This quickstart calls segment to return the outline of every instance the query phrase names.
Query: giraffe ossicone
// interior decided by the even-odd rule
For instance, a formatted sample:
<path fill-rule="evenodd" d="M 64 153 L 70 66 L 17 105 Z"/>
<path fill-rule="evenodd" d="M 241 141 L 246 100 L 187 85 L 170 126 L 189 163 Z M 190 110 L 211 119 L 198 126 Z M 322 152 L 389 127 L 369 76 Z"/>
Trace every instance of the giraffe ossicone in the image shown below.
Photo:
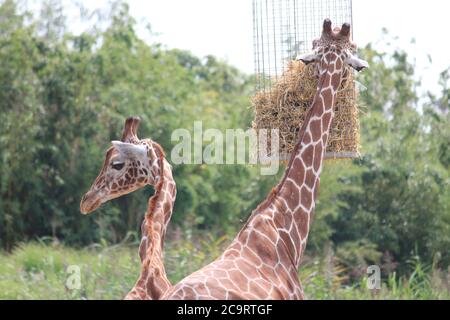
<path fill-rule="evenodd" d="M 337 92 L 342 80 L 344 66 L 349 65 L 360 70 L 368 66 L 367 62 L 355 58 L 356 45 L 350 41 L 350 25 L 346 24 L 333 30 L 331 20 L 324 20 L 322 36 L 313 42 L 313 52 L 298 58 L 306 63 L 316 62 L 316 74 L 319 78 L 316 95 L 300 130 L 297 144 L 292 153 L 284 175 L 280 182 L 267 197 L 253 212 L 239 233 L 222 255 L 210 264 L 183 279 L 164 294 L 162 299 L 303 299 L 304 295 L 297 273 L 305 250 L 318 192 L 322 167 L 332 121 Z"/>
<path fill-rule="evenodd" d="M 130 299 L 159 299 L 171 286 L 166 274 L 163 262 L 163 248 L 165 232 L 171 217 L 176 194 L 176 185 L 172 175 L 171 167 L 165 158 L 164 152 L 160 145 L 149 139 L 140 140 L 137 135 L 140 119 L 136 117 L 131 117 L 126 120 L 121 141 L 112 141 L 112 146 L 107 150 L 101 171 L 89 190 L 83 197 L 80 204 L 80 209 L 83 214 L 88 214 L 96 210 L 104 203 L 108 201 L 130 193 L 147 185 L 153 185 L 156 193 L 149 199 L 147 209 L 141 229 L 142 239 L 139 250 L 142 265 L 140 276 L 135 286 L 125 298 Z"/>

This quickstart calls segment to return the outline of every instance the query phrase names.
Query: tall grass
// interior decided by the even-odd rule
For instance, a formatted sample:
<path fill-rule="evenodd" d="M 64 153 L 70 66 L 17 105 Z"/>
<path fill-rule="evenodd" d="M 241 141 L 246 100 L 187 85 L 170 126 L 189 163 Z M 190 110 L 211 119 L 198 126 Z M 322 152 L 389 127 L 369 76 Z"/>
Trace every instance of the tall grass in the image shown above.
<path fill-rule="evenodd" d="M 121 299 L 133 286 L 139 274 L 140 266 L 136 245 L 120 245 L 111 247 L 100 245 L 78 250 L 58 244 L 38 242 L 21 245 L 10 254 L 0 254 L 0 299 Z M 410 260 L 411 271 L 408 276 L 398 276 L 393 273 L 385 277 L 380 290 L 367 290 L 366 277 L 350 282 L 347 270 L 334 256 L 307 260 L 300 270 L 299 274 L 308 299 L 450 299 L 450 272 L 440 270 L 432 265 L 427 266 L 416 258 Z M 226 237 L 215 241 L 211 236 L 203 239 L 190 239 L 196 241 L 171 240 L 166 247 L 166 267 L 171 280 L 175 282 L 213 260 L 219 255 L 226 243 Z M 70 290 L 66 285 L 69 275 L 66 270 L 70 266 L 79 266 L 81 273 L 81 290 Z"/>

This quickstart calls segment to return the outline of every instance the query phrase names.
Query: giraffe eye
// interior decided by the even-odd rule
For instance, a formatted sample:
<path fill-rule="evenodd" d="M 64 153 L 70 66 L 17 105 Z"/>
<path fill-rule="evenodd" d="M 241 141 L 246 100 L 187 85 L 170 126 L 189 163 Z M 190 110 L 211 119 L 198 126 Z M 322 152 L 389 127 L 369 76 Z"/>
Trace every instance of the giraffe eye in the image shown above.
<path fill-rule="evenodd" d="M 114 163 L 112 164 L 112 168 L 116 170 L 120 170 L 124 167 L 124 163 L 117 162 L 119 163 Z"/>

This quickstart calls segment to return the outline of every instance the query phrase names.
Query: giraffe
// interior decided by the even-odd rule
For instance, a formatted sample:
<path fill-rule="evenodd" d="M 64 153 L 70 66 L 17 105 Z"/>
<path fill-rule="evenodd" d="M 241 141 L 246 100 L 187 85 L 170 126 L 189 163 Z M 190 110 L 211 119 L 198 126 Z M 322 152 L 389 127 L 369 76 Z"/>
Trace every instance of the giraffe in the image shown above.
<path fill-rule="evenodd" d="M 83 214 L 88 214 L 94 211 L 104 203 L 108 201 L 130 193 L 147 185 L 152 185 L 155 189 L 155 193 L 149 200 L 144 220 L 141 226 L 142 239 L 139 248 L 139 254 L 142 266 L 140 276 L 134 287 L 126 296 L 125 300 L 138 300 L 142 299 L 151 300 L 159 299 L 171 286 L 166 274 L 163 262 L 163 248 L 166 229 L 171 217 L 176 194 L 176 185 L 172 175 L 171 167 L 165 157 L 162 147 L 155 142 L 149 139 L 140 140 L 137 135 L 140 119 L 136 117 L 131 117 L 126 120 L 121 141 L 112 141 L 112 146 L 107 150 L 103 166 L 98 176 L 89 190 L 83 197 L 80 204 L 80 209 Z"/>
<path fill-rule="evenodd" d="M 350 25 L 346 24 L 333 30 L 331 20 L 324 20 L 322 36 L 313 43 L 314 52 L 297 58 L 305 63 L 316 62 L 317 68 L 316 73 L 319 78 L 317 90 L 314 100 L 299 133 L 298 142 L 291 156 L 282 180 L 263 202 L 254 210 L 240 232 L 221 256 L 210 264 L 188 276 L 165 293 L 162 299 L 304 299 L 304 293 L 297 274 L 306 245 L 315 207 L 315 201 L 318 195 L 320 176 L 330 128 L 333 117 L 337 91 L 341 83 L 345 63 L 360 71 L 369 65 L 365 62 L 353 56 L 357 46 L 350 41 Z"/>

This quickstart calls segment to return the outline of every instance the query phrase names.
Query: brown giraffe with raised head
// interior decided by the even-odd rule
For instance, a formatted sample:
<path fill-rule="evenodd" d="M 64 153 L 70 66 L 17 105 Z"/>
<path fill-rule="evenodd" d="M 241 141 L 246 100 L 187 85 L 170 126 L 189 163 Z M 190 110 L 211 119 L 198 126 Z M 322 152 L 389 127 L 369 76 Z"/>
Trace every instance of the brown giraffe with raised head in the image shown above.
<path fill-rule="evenodd" d="M 176 185 L 172 175 L 171 167 L 165 158 L 164 152 L 160 145 L 149 139 L 140 140 L 137 136 L 137 132 L 140 120 L 136 117 L 131 117 L 126 120 L 121 141 L 113 141 L 112 146 L 108 149 L 102 169 L 90 189 L 82 198 L 80 208 L 83 214 L 91 213 L 108 201 L 130 193 L 147 185 L 153 185 L 156 193 L 149 199 L 147 211 L 141 228 L 142 238 L 139 249 L 139 253 L 142 265 L 141 274 L 135 286 L 124 299 L 136 300 L 143 299 L 159 299 L 171 286 L 166 274 L 163 262 L 163 248 L 166 229 L 171 217 L 176 194 Z"/>
<path fill-rule="evenodd" d="M 314 52 L 298 58 L 306 63 L 316 62 L 319 79 L 316 96 L 299 133 L 299 140 L 293 152 L 282 180 L 266 199 L 257 207 L 232 243 L 219 258 L 207 266 L 185 278 L 164 294 L 162 299 L 303 299 L 304 295 L 297 273 L 305 249 L 319 187 L 319 181 L 330 128 L 333 117 L 337 91 L 341 83 L 345 64 L 350 65 L 359 71 L 368 66 L 366 62 L 352 56 L 357 47 L 350 40 L 350 25 L 346 24 L 332 31 L 331 21 L 327 19 L 324 23 L 322 37 L 314 42 Z"/>

